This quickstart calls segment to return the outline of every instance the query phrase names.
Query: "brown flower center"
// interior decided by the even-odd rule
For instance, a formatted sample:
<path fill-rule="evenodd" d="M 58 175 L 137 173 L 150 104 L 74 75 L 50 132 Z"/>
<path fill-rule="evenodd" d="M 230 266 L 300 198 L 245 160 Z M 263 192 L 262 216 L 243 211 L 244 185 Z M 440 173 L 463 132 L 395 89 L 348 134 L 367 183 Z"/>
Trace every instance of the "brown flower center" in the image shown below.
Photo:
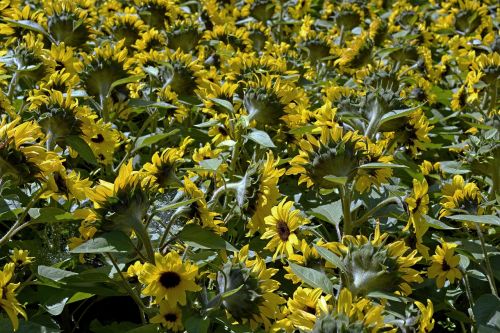
<path fill-rule="evenodd" d="M 164 315 L 164 319 L 168 322 L 175 322 L 177 319 L 177 315 L 174 313 L 168 313 Z"/>
<path fill-rule="evenodd" d="M 443 271 L 449 271 L 451 268 L 448 263 L 447 263 L 445 259 L 443 259 L 442 268 Z"/>
<path fill-rule="evenodd" d="M 159 281 L 163 287 L 169 289 L 169 288 L 173 288 L 179 285 L 181 281 L 181 278 L 178 273 L 168 271 L 170 272 L 165 272 L 161 274 Z"/>
<path fill-rule="evenodd" d="M 287 241 L 291 232 L 288 226 L 285 222 L 282 221 L 278 221 L 277 225 L 276 223 L 276 228 L 279 236 L 282 241 Z"/>

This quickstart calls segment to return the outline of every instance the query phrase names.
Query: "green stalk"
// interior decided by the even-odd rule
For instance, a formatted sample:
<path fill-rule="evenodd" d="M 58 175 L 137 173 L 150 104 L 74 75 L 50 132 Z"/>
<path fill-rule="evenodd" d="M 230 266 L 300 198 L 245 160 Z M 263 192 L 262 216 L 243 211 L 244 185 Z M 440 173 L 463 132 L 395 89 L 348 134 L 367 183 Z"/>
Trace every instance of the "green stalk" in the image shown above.
<path fill-rule="evenodd" d="M 344 224 L 343 235 L 351 235 L 353 230 L 353 227 L 350 206 L 351 208 L 351 193 L 347 186 L 343 186 L 340 191 L 341 197 L 342 208 L 343 214 L 343 220 Z"/>
<path fill-rule="evenodd" d="M 474 223 L 476 230 L 478 234 L 481 245 L 482 250 L 483 252 L 486 269 L 486 274 L 490 287 L 492 294 L 498 297 L 498 294 L 497 289 L 495 283 L 494 276 L 490 261 L 489 260 L 488 253 L 486 249 L 484 238 L 484 236 L 480 228 L 479 224 L 475 223 Z"/>
<path fill-rule="evenodd" d="M 112 263 L 114 267 L 118 273 L 120 277 L 123 282 L 123 284 L 128 293 L 132 298 L 135 302 L 138 305 L 141 316 L 141 320 L 143 324 L 146 324 L 146 320 L 144 311 L 145 307 L 144 303 L 142 301 L 135 291 L 132 288 L 129 284 L 129 283 L 123 275 L 123 274 L 116 261 L 113 256 L 109 253 L 106 253 L 106 254 Z"/>
<path fill-rule="evenodd" d="M 30 201 L 19 218 L 16 222 L 7 232 L 0 240 L 0 247 L 10 240 L 17 232 L 23 229 L 22 227 L 27 215 L 29 211 L 38 201 L 43 193 L 45 192 L 45 187 L 42 186 L 35 194 Z"/>

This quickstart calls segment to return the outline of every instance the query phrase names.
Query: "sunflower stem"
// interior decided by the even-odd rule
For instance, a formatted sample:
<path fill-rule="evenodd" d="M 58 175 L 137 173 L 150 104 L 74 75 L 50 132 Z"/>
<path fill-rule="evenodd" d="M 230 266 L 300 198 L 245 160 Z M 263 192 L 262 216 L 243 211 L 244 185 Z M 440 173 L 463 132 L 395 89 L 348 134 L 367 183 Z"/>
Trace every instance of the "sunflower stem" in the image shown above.
<path fill-rule="evenodd" d="M 12 238 L 18 231 L 22 230 L 21 226 L 23 226 L 23 224 L 29 211 L 38 201 L 43 193 L 45 192 L 45 188 L 43 185 L 35 194 L 27 205 L 19 218 L 16 222 L 7 232 L 0 240 L 0 247 L 2 246 Z"/>
<path fill-rule="evenodd" d="M 19 75 L 17 71 L 15 71 L 12 77 L 8 87 L 7 96 L 10 102 L 12 103 L 12 101 L 16 85 L 17 85 L 18 77 Z"/>
<path fill-rule="evenodd" d="M 401 199 L 398 197 L 390 197 L 380 202 L 374 207 L 368 211 L 361 217 L 353 222 L 353 226 L 356 227 L 360 225 L 373 216 L 375 212 L 384 207 L 391 204 L 397 204 L 401 202 Z"/>
<path fill-rule="evenodd" d="M 365 132 L 365 136 L 369 138 L 369 139 L 373 139 L 373 137 L 376 133 L 378 130 L 380 119 L 382 109 L 379 102 L 378 103 L 378 99 L 375 104 L 375 109 L 373 112 L 368 125 Z"/>
<path fill-rule="evenodd" d="M 495 283 L 494 276 L 490 261 L 489 262 L 488 251 L 487 253 L 484 237 L 479 225 L 480 224 L 474 223 L 480 242 L 482 251 L 483 251 L 484 258 L 486 270 L 486 274 L 490 287 L 492 294 L 498 297 L 498 294 L 497 289 Z"/>
<path fill-rule="evenodd" d="M 341 188 L 341 199 L 343 215 L 344 228 L 343 229 L 343 235 L 351 235 L 353 230 L 353 228 L 351 216 L 351 193 L 347 186 L 345 186 Z"/>
<path fill-rule="evenodd" d="M 142 324 L 146 324 L 146 320 L 144 311 L 145 307 L 144 303 L 142 301 L 135 291 L 132 288 L 129 284 L 129 283 L 123 275 L 123 274 L 116 261 L 113 256 L 109 253 L 106 253 L 106 254 L 112 263 L 118 274 L 123 282 L 123 284 L 128 293 L 132 298 L 135 302 L 138 305 L 141 317 Z"/>
<path fill-rule="evenodd" d="M 469 302 L 470 306 L 469 317 L 470 315 L 471 320 L 475 321 L 472 309 L 473 308 L 475 303 L 471 289 L 470 284 L 467 273 L 465 269 L 460 269 L 462 273 L 463 279 L 462 277 L 462 281 L 465 287 L 466 295 L 467 298 Z"/>

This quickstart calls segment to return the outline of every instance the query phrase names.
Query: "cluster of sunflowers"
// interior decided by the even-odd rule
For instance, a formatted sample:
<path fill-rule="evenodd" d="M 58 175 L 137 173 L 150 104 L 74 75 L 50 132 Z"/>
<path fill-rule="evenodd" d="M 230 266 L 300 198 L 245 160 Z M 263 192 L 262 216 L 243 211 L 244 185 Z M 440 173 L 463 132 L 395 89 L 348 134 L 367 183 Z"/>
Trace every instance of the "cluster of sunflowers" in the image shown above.
<path fill-rule="evenodd" d="M 363 332 L 498 331 L 500 266 L 500 101 L 500 8 L 495 0 L 347 0 L 192 0 L 0 0 L 0 332 L 45 332 L 146 333 L 159 332 Z"/>

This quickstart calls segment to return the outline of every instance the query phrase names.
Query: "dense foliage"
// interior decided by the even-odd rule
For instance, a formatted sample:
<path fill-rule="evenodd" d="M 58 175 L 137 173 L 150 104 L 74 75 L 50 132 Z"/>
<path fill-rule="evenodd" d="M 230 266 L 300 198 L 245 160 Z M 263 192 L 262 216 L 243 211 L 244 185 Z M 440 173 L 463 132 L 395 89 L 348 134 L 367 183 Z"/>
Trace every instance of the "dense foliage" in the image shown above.
<path fill-rule="evenodd" d="M 498 289 L 500 278 L 500 159 L 499 110 L 500 48 L 498 4 L 495 0 L 369 0 L 327 1 L 311 0 L 0 0 L 0 332 L 92 332 L 96 333 L 209 332 L 499 332 L 500 320 Z"/>

